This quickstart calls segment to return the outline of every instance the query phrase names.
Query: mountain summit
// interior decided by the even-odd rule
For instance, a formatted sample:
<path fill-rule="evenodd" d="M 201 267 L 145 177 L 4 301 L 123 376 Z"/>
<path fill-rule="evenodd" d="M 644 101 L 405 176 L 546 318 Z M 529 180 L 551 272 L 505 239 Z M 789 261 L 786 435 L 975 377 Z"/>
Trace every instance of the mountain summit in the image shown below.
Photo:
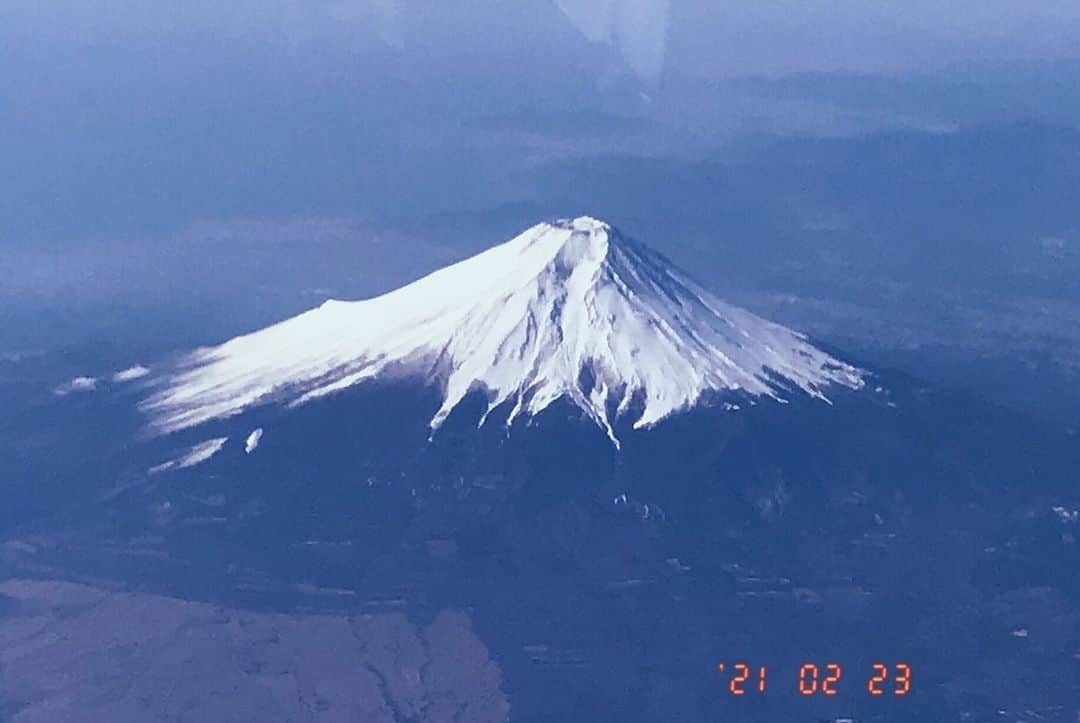
<path fill-rule="evenodd" d="M 701 401 L 709 393 L 728 392 L 777 398 L 794 389 L 825 400 L 824 389 L 834 384 L 856 389 L 863 384 L 859 370 L 812 346 L 802 335 L 716 299 L 660 255 L 627 238 L 605 222 L 588 217 L 538 224 L 511 240 L 384 295 L 356 302 L 332 301 L 276 325 L 191 354 L 142 406 L 161 431 L 172 431 L 227 417 L 264 403 L 301 404 L 375 378 L 409 375 L 441 385 L 444 401 L 430 422 L 435 430 L 471 390 L 480 388 L 488 394 L 487 413 L 509 402 L 508 424 L 521 415 L 535 415 L 562 397 L 575 403 L 618 444 L 613 421 L 630 414 L 635 427 L 645 427 Z"/>

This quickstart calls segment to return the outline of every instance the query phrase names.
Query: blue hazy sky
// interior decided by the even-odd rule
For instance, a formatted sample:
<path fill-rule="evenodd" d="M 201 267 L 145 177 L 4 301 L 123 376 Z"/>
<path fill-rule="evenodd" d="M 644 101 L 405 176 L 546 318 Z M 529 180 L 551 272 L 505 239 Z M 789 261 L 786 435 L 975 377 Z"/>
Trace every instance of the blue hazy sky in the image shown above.
<path fill-rule="evenodd" d="M 655 79 L 663 72 L 714 75 L 791 72 L 803 70 L 900 71 L 973 61 L 1076 56 L 1080 41 L 1080 4 L 1072 0 L 964 0 L 940 1 L 792 0 L 715 1 L 675 0 L 306 0 L 237 0 L 227 3 L 193 0 L 181 4 L 134 0 L 69 0 L 50 3 L 7 3 L 0 10 L 0 33 L 43 46 L 53 43 L 162 43 L 175 50 L 189 44 L 194 52 L 204 52 L 203 42 L 239 46 L 274 38 L 295 50 L 332 43 L 359 48 L 388 43 L 420 59 L 456 57 L 465 66 L 491 49 L 517 45 L 533 62 L 557 55 L 572 38 L 555 27 L 553 8 L 589 41 L 614 46 L 637 74 Z"/>
<path fill-rule="evenodd" d="M 207 222 L 249 218 L 360 218 L 400 225 L 400 220 L 452 219 L 531 203 L 527 212 L 500 211 L 498 232 L 533 220 L 536 213 L 579 212 L 575 196 L 546 181 L 549 164 L 609 154 L 639 157 L 620 178 L 646 179 L 654 159 L 704 158 L 732 136 L 760 133 L 836 136 L 899 128 L 932 131 L 1033 116 L 1072 126 L 1080 124 L 1080 63 L 1065 63 L 1062 72 L 994 70 L 1002 61 L 1080 58 L 1080 2 L 980 0 L 877 2 L 862 0 L 760 0 L 736 2 L 677 0 L 230 0 L 59 0 L 52 2 L 0 2 L 0 155 L 10 172 L 0 179 L 0 253 L 13 248 L 44 254 L 34 269 L 56 267 L 49 244 L 172 233 Z M 989 68 L 990 81 L 821 77 L 744 83 L 731 76 L 818 71 L 908 76 L 966 64 Z M 34 273 L 0 275 L 0 288 L 45 287 Z M 669 185 L 698 183 L 700 169 L 690 167 Z"/>

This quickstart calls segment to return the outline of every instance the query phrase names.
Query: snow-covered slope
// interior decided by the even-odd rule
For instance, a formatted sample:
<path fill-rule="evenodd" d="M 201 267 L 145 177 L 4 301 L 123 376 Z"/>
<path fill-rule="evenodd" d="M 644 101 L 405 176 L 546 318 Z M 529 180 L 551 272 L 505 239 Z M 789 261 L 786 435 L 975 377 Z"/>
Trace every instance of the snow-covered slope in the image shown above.
<path fill-rule="evenodd" d="M 620 415 L 633 413 L 635 427 L 647 426 L 700 401 L 705 393 L 729 391 L 778 397 L 794 387 L 821 399 L 828 385 L 862 386 L 860 371 L 810 345 L 802 335 L 718 300 L 661 257 L 598 220 L 586 217 L 534 226 L 513 239 L 375 299 L 353 302 L 333 301 L 271 327 L 193 353 L 143 406 L 160 430 L 173 431 L 232 415 L 264 402 L 298 404 L 386 375 L 414 375 L 441 385 L 445 399 L 430 423 L 436 429 L 471 389 L 487 388 L 490 410 L 509 401 L 509 420 L 539 413 L 557 399 L 566 397 L 588 414 L 617 443 L 612 424 Z"/>

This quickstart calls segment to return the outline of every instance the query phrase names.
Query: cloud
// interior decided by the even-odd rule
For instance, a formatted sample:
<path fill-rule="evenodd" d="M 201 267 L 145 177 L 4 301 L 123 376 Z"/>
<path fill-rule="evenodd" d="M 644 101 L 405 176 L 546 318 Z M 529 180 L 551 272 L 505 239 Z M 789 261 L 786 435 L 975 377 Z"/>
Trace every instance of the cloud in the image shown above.
<path fill-rule="evenodd" d="M 653 84 L 658 81 L 663 72 L 666 53 L 670 12 L 670 0 L 555 0 L 557 5 L 585 37 L 592 42 L 609 44 L 615 47 L 629 67 L 641 80 Z"/>

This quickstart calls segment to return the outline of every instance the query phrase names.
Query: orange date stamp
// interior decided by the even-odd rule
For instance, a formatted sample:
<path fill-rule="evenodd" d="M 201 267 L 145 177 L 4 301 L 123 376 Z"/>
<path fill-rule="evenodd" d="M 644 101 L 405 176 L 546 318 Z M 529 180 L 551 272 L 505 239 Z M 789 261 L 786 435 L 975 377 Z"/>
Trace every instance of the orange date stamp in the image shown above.
<path fill-rule="evenodd" d="M 850 681 L 843 683 L 845 671 L 841 663 L 829 662 L 821 664 L 806 661 L 798 669 L 797 674 L 779 682 L 804 697 L 822 696 L 831 697 L 840 694 L 842 688 L 850 690 Z M 875 662 L 865 671 L 856 687 L 872 697 L 903 697 L 909 695 L 912 689 L 913 668 L 907 663 L 901 662 L 891 664 Z M 727 663 L 721 662 L 716 664 L 716 671 L 725 678 L 727 691 L 734 697 L 766 693 L 770 686 L 778 683 L 770 681 L 769 668 L 764 665 L 752 665 L 746 662 Z"/>

